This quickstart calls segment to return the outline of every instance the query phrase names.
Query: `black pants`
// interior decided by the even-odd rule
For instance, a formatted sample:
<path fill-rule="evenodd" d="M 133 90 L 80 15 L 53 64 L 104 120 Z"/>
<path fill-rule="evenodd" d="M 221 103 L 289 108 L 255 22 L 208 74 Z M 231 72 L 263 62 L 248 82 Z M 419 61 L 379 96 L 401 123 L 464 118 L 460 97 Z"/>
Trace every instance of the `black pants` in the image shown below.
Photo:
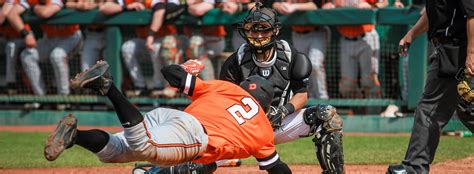
<path fill-rule="evenodd" d="M 448 122 L 456 110 L 460 98 L 457 92 L 457 81 L 454 77 L 450 78 L 442 78 L 438 77 L 438 65 L 439 61 L 437 56 L 430 56 L 430 63 L 423 95 L 416 109 L 415 115 L 415 119 L 409 145 L 403 162 L 401 163 L 406 167 L 411 167 L 419 173 L 429 173 L 429 166 L 433 161 L 437 147 L 438 146 L 442 129 Z M 474 131 L 474 118 L 458 112 L 458 116 L 462 122 L 469 130 Z"/>

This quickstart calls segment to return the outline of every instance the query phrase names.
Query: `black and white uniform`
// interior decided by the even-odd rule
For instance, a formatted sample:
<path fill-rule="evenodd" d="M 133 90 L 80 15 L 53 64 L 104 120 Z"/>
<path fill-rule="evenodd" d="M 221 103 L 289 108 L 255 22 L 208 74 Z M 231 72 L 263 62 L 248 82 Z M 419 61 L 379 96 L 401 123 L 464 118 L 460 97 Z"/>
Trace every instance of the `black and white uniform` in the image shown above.
<path fill-rule="evenodd" d="M 307 81 L 311 71 L 311 64 L 309 59 L 303 54 L 298 52 L 285 41 L 280 40 L 275 42 L 277 43 L 277 50 L 270 61 L 266 62 L 260 62 L 254 61 L 251 49 L 247 44 L 243 44 L 240 49 L 227 59 L 223 65 L 220 75 L 220 80 L 226 80 L 238 84 L 245 80 L 249 76 L 257 74 L 273 82 L 275 95 L 271 106 L 280 106 L 286 104 L 294 94 L 307 92 Z M 285 117 L 282 122 L 282 127 L 275 130 L 275 144 L 279 144 L 293 141 L 301 137 L 310 134 L 310 126 L 304 123 L 303 115 L 305 108 L 303 108 Z M 293 51 L 288 52 L 286 48 L 289 48 Z"/>

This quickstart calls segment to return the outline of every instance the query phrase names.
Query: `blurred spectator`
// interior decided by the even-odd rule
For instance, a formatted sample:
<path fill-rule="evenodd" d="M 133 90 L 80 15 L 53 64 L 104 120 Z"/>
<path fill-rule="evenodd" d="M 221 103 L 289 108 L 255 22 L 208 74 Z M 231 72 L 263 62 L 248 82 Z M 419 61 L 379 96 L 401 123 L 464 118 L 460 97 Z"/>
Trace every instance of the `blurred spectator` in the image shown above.
<path fill-rule="evenodd" d="M 25 27 L 24 23 L 20 15 L 30 8 L 38 17 L 45 19 L 49 18 L 62 9 L 64 5 L 61 0 L 41 1 L 28 0 L 24 1 L 20 1 L 20 4 L 16 4 L 8 16 L 9 22 L 15 30 L 20 32 L 25 39 L 26 49 L 21 52 L 21 62 L 32 85 L 34 93 L 37 95 L 46 95 L 41 70 L 39 66 L 39 62 L 46 61 L 49 57 L 49 61 L 52 65 L 56 81 L 57 93 L 65 95 L 70 93 L 69 84 L 69 78 L 68 55 L 71 55 L 75 49 L 79 47 L 81 40 L 81 34 L 79 29 L 79 25 L 58 25 L 42 24 L 40 27 L 43 33 L 43 37 L 37 42 L 33 34 L 29 29 Z"/>
<path fill-rule="evenodd" d="M 404 58 L 400 57 L 399 59 L 401 62 L 400 64 L 402 72 L 398 74 L 402 75 L 402 77 L 398 79 L 404 80 L 403 81 L 401 88 L 401 98 L 406 100 L 407 99 L 408 91 L 408 84 L 407 86 L 408 78 L 408 57 Z M 390 117 L 403 116 L 403 114 L 398 106 L 394 104 L 391 104 L 387 106 L 387 107 L 384 111 L 380 113 L 380 116 L 385 117 Z M 399 0 L 395 0 L 393 4 L 393 7 L 398 8 L 403 8 L 406 6 Z"/>
<path fill-rule="evenodd" d="M 135 26 L 134 29 L 137 37 L 123 43 L 121 50 L 123 59 L 131 77 L 133 82 L 133 89 L 126 91 L 126 96 L 135 96 L 144 95 L 144 93 L 147 89 L 146 82 L 138 61 L 139 58 L 146 58 L 151 60 L 153 67 L 153 81 L 151 85 L 152 90 L 151 94 L 156 96 L 163 93 L 166 85 L 166 81 L 160 71 L 166 62 L 159 54 L 162 47 L 162 42 L 166 41 L 168 49 L 176 48 L 177 42 L 175 35 L 177 31 L 176 27 L 172 24 L 163 24 L 166 19 L 167 9 L 174 10 L 180 8 L 179 1 L 168 1 L 166 3 L 156 0 L 151 1 L 125 0 L 126 1 L 115 3 L 111 2 L 104 6 L 104 9 L 110 6 L 115 10 L 110 10 L 104 14 L 112 14 L 122 12 L 123 9 L 137 11 L 148 9 L 153 10 L 152 21 L 150 25 L 140 26 Z M 171 56 L 169 50 L 166 55 L 168 55 L 167 59 L 171 59 L 173 57 L 178 55 Z M 172 93 L 168 95 L 171 97 L 176 93 Z"/>
<path fill-rule="evenodd" d="M 396 8 L 403 8 L 406 6 L 399 0 L 395 0 L 393 6 Z"/>
<path fill-rule="evenodd" d="M 251 0 L 238 0 L 236 1 L 228 1 L 222 2 L 219 6 L 220 9 L 224 12 L 230 14 L 234 14 L 238 12 L 244 12 L 249 10 L 255 6 L 255 2 L 251 2 Z M 232 34 L 232 40 L 231 38 L 232 45 L 234 50 L 236 50 L 243 44 L 247 42 L 240 36 L 240 35 L 237 29 L 233 29 Z"/>
<path fill-rule="evenodd" d="M 103 58 L 106 41 L 105 43 L 105 26 L 101 24 L 90 24 L 85 27 L 84 32 L 84 43 L 83 47 L 81 51 L 81 67 L 82 71 L 86 70 L 96 63 L 99 58 Z M 97 9 L 106 1 L 104 0 L 85 1 L 77 0 L 67 0 L 66 4 L 66 8 L 74 9 L 80 11 L 85 11 Z"/>
<path fill-rule="evenodd" d="M 213 80 L 216 78 L 214 69 L 212 61 L 224 51 L 225 47 L 225 38 L 226 34 L 225 29 L 223 25 L 199 26 L 191 26 L 189 25 L 184 27 L 184 33 L 188 38 L 187 45 L 187 49 L 185 54 L 186 58 L 191 59 L 199 59 L 205 66 L 204 70 L 200 73 L 201 78 L 205 80 Z M 216 2 L 213 0 L 188 0 L 187 2 L 189 14 L 199 17 L 203 16 L 206 13 L 214 8 Z"/>
<path fill-rule="evenodd" d="M 380 85 L 378 77 L 380 43 L 378 34 L 373 24 L 366 24 L 362 25 L 340 26 L 336 29 L 341 36 L 340 41 L 340 47 L 339 51 L 341 68 L 341 77 L 339 86 L 339 90 L 343 98 L 359 98 L 363 97 L 368 98 L 377 98 L 381 96 Z M 339 0 L 334 3 L 330 2 L 323 5 L 324 9 L 351 7 L 350 8 L 368 9 L 379 8 L 387 6 L 387 1 L 365 0 Z M 360 73 L 360 79 L 357 78 Z"/>
<path fill-rule="evenodd" d="M 19 32 L 15 31 L 12 27 L 8 25 L 4 25 L 4 23 L 8 14 L 13 8 L 17 2 L 12 0 L 5 2 L 4 0 L 0 0 L 1 11 L 0 16 L 0 37 L 5 40 L 5 47 L 4 47 L 6 62 L 6 80 L 7 88 L 6 92 L 9 94 L 15 94 L 18 92 L 18 88 L 16 84 L 17 83 L 16 79 L 16 67 L 18 55 L 21 50 L 25 47 L 24 41 L 21 36 Z"/>
<path fill-rule="evenodd" d="M 292 42 L 296 49 L 306 55 L 311 60 L 312 68 L 312 72 L 310 77 L 308 93 L 311 98 L 327 99 L 329 98 L 327 90 L 325 66 L 324 65 L 325 54 L 329 40 L 330 33 L 328 28 L 323 26 L 309 25 L 295 25 L 291 26 L 292 32 Z M 302 0 L 295 2 L 291 0 L 278 0 L 273 3 L 273 8 L 281 14 L 288 15 L 298 11 L 306 11 L 319 9 L 318 8 L 315 1 L 307 0 Z M 323 2 L 319 2 L 321 5 Z"/>

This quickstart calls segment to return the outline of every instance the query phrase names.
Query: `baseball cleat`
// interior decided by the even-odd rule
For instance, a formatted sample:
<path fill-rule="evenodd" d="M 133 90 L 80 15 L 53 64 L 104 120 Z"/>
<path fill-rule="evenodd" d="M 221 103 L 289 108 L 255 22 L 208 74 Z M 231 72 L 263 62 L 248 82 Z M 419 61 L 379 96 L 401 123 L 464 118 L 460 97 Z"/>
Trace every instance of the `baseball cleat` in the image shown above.
<path fill-rule="evenodd" d="M 59 121 L 58 125 L 53 133 L 48 137 L 44 150 L 44 154 L 46 159 L 50 161 L 54 161 L 64 150 L 65 149 L 71 147 L 74 143 L 77 132 L 77 120 L 72 114 L 68 114 L 68 115 L 64 117 Z"/>
<path fill-rule="evenodd" d="M 80 88 L 88 88 L 96 90 L 103 95 L 106 95 L 109 89 L 112 84 L 112 80 L 109 71 L 109 66 L 107 62 L 103 61 L 98 61 L 95 65 L 88 69 L 76 75 L 74 79 L 71 80 L 71 87 L 75 89 Z"/>

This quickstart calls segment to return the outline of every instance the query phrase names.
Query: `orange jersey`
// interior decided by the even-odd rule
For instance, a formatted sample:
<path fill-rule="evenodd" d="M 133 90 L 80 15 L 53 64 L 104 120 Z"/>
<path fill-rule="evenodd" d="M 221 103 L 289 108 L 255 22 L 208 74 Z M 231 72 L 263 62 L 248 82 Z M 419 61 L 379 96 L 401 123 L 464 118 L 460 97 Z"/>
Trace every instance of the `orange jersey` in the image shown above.
<path fill-rule="evenodd" d="M 274 142 L 274 137 L 273 130 L 263 110 L 253 97 L 243 89 L 236 85 L 230 82 L 217 80 L 209 81 L 203 81 L 193 76 L 195 80 L 188 80 L 184 92 L 191 96 L 192 102 L 184 111 L 192 115 L 198 119 L 205 128 L 208 134 L 208 144 L 206 153 L 199 158 L 195 160 L 195 162 L 207 164 L 211 163 L 217 160 L 225 159 L 246 158 L 250 156 L 254 156 L 258 159 L 269 158 L 273 155 L 277 157 Z M 190 73 L 187 78 L 190 79 Z"/>
<path fill-rule="evenodd" d="M 337 27 L 337 31 L 343 36 L 348 37 L 355 37 L 363 35 L 364 33 L 372 31 L 375 27 L 375 25 L 371 24 L 365 24 L 363 25 L 357 25 L 345 26 L 341 26 Z"/>
<path fill-rule="evenodd" d="M 185 35 L 190 36 L 191 36 L 194 28 L 198 28 L 200 29 L 199 33 L 205 36 L 210 36 L 225 37 L 227 33 L 225 31 L 225 27 L 222 25 L 211 25 L 209 26 L 194 26 L 192 27 L 188 26 L 184 26 L 183 31 Z"/>
<path fill-rule="evenodd" d="M 176 34 L 177 32 L 176 26 L 172 24 L 163 24 L 159 31 L 154 34 L 155 37 L 164 37 L 164 36 Z M 148 26 L 136 26 L 138 27 L 134 27 L 134 30 L 138 38 L 146 38 L 148 35 L 149 30 L 150 32 L 150 27 Z"/>
<path fill-rule="evenodd" d="M 70 36 L 77 32 L 80 28 L 80 26 L 76 24 L 70 25 L 58 25 L 42 24 L 44 25 L 40 25 L 41 30 L 49 37 L 65 37 Z M 37 5 L 44 5 L 55 4 L 61 7 L 65 6 L 61 0 L 27 0 L 27 1 L 30 6 Z"/>
<path fill-rule="evenodd" d="M 16 31 L 9 25 L 1 25 L 0 28 L 0 34 L 9 39 L 16 38 L 20 38 L 22 37 L 20 33 Z M 27 24 L 25 24 L 25 28 L 27 31 L 31 31 L 30 26 Z"/>
<path fill-rule="evenodd" d="M 372 31 L 375 27 L 375 25 L 371 24 L 365 24 L 363 25 L 355 25 L 343 26 L 339 26 L 336 28 L 339 33 L 343 36 L 348 37 L 355 37 L 363 35 L 364 33 Z M 342 0 L 338 0 L 335 5 L 339 7 L 344 6 L 343 4 L 345 3 L 352 4 L 350 3 L 360 2 L 364 2 L 364 1 L 370 4 L 374 4 L 380 1 L 378 0 L 362 0 L 358 1 Z"/>

